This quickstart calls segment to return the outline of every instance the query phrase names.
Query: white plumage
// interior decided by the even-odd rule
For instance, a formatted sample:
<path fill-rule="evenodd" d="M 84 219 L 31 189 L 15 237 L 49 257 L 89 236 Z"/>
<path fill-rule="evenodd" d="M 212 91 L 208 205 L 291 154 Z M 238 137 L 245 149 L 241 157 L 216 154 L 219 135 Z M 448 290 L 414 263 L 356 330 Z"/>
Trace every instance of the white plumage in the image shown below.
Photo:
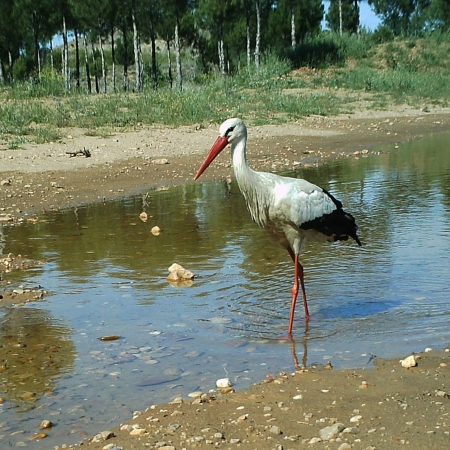
<path fill-rule="evenodd" d="M 239 188 L 244 196 L 250 213 L 254 221 L 269 232 L 276 241 L 286 248 L 294 261 L 295 271 L 294 285 L 292 289 L 292 303 L 288 332 L 291 336 L 299 280 L 301 285 L 305 310 L 305 319 L 309 321 L 309 315 L 304 285 L 303 268 L 299 261 L 299 254 L 307 241 L 326 241 L 347 240 L 350 236 L 361 246 L 356 232 L 358 228 L 353 217 L 342 209 L 342 204 L 325 190 L 305 180 L 279 176 L 271 173 L 253 171 L 247 163 L 246 154 L 247 130 L 242 120 L 237 118 L 232 118 L 224 122 L 220 127 L 217 139 L 195 177 L 196 180 L 215 158 L 227 145 L 231 144 L 232 163 Z"/>

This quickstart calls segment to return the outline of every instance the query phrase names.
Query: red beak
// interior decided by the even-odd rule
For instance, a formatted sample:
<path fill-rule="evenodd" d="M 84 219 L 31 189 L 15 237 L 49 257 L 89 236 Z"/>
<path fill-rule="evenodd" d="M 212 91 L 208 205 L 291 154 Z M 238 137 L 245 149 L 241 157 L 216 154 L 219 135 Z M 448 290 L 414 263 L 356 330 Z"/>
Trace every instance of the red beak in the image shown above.
<path fill-rule="evenodd" d="M 218 155 L 228 144 L 228 138 L 219 136 L 211 148 L 207 156 L 202 164 L 198 170 L 198 171 L 194 179 L 196 181 L 211 163 Z"/>

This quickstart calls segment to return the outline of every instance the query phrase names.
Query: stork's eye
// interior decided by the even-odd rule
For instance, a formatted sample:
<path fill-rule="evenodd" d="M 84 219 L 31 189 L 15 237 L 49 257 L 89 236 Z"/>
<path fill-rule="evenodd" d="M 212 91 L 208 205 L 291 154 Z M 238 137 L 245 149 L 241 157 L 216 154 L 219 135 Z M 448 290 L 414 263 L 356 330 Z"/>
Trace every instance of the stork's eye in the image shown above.
<path fill-rule="evenodd" d="M 228 128 L 230 129 L 227 129 L 225 136 L 229 136 L 231 133 L 232 132 L 234 131 L 235 126 L 232 127 Z"/>

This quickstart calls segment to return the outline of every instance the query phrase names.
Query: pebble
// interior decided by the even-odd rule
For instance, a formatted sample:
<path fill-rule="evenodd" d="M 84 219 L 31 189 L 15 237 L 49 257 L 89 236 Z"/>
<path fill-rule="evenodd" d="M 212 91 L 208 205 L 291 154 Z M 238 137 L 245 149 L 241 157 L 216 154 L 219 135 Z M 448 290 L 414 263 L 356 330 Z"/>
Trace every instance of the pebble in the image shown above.
<path fill-rule="evenodd" d="M 158 226 L 154 226 L 153 228 L 152 226 L 151 233 L 154 235 L 159 235 L 161 231 L 161 230 Z"/>
<path fill-rule="evenodd" d="M 103 448 L 103 450 L 123 450 L 123 447 L 116 446 L 115 444 L 111 443 L 106 445 Z"/>
<path fill-rule="evenodd" d="M 144 428 L 136 428 L 130 431 L 130 436 L 141 436 L 147 433 L 146 429 Z"/>
<path fill-rule="evenodd" d="M 115 434 L 111 431 L 107 430 L 109 431 L 103 431 L 99 433 L 93 437 L 92 442 L 98 442 L 105 441 L 113 437 L 115 437 Z"/>
<path fill-rule="evenodd" d="M 400 360 L 402 367 L 407 368 L 418 366 L 414 355 L 411 355 L 406 358 L 402 360 Z"/>
<path fill-rule="evenodd" d="M 303 399 L 303 396 L 300 394 L 293 397 L 294 400 L 298 400 Z"/>
<path fill-rule="evenodd" d="M 348 450 L 352 448 L 350 444 L 346 443 L 342 443 L 338 448 L 338 450 Z"/>
<path fill-rule="evenodd" d="M 440 390 L 436 392 L 436 396 L 441 397 L 449 397 L 449 393 L 448 395 L 445 391 L 442 391 Z"/>
<path fill-rule="evenodd" d="M 319 433 L 321 440 L 329 440 L 333 438 L 338 434 L 343 431 L 346 427 L 343 423 L 336 423 L 332 425 L 324 428 L 319 431 Z"/>
<path fill-rule="evenodd" d="M 350 422 L 354 423 L 356 422 L 358 422 L 362 419 L 362 415 L 356 415 L 350 418 Z"/>
<path fill-rule="evenodd" d="M 323 441 L 322 440 L 322 439 L 318 437 L 314 437 L 308 441 L 308 444 L 315 444 Z"/>
<path fill-rule="evenodd" d="M 176 263 L 173 263 L 168 269 L 169 274 L 167 278 L 167 280 L 172 281 L 176 281 L 191 280 L 193 279 L 195 275 L 191 271 L 187 270 L 180 265 Z"/>
<path fill-rule="evenodd" d="M 272 426 L 269 430 L 270 433 L 278 435 L 282 434 L 282 433 L 281 429 L 277 426 Z"/>
<path fill-rule="evenodd" d="M 359 434 L 360 431 L 359 428 L 355 427 L 347 427 L 341 432 L 344 434 Z"/>
<path fill-rule="evenodd" d="M 190 393 L 189 392 L 188 397 L 196 399 L 197 398 L 201 397 L 203 394 L 203 392 L 201 391 L 195 391 Z"/>
<path fill-rule="evenodd" d="M 40 433 L 39 433 L 31 437 L 30 440 L 34 441 L 35 440 L 40 440 L 46 438 L 48 435 L 46 433 L 42 432 Z"/>
<path fill-rule="evenodd" d="M 49 420 L 46 419 L 41 422 L 40 427 L 42 429 L 47 429 L 52 427 L 53 425 L 53 423 Z"/>
<path fill-rule="evenodd" d="M 229 394 L 231 394 L 235 392 L 234 388 L 230 387 L 226 388 L 220 389 L 220 393 L 224 395 Z"/>
<path fill-rule="evenodd" d="M 229 378 L 221 378 L 216 381 L 216 386 L 219 388 L 225 388 L 233 386 Z"/>

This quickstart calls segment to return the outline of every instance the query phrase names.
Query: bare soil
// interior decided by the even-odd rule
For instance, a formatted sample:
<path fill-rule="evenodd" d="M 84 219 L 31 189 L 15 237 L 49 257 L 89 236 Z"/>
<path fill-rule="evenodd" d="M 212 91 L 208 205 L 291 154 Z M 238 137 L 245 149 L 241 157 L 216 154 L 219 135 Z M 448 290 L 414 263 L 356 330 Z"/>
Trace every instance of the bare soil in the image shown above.
<path fill-rule="evenodd" d="M 398 361 L 376 360 L 376 367 L 337 371 L 321 367 L 293 368 L 293 374 L 272 374 L 263 382 L 241 392 L 207 394 L 197 400 L 154 406 L 138 415 L 125 426 L 113 428 L 111 436 L 105 439 L 108 433 L 83 443 L 92 449 L 128 449 L 158 448 L 163 449 L 203 448 L 276 450 L 305 448 L 356 449 L 389 449 L 406 446 L 413 449 L 430 449 L 447 448 L 450 438 L 450 407 L 449 352 L 435 351 L 421 353 L 417 368 L 404 369 Z M 64 141 L 42 145 L 29 145 L 19 150 L 0 150 L 0 226 L 18 225 L 25 220 L 39 221 L 39 214 L 50 210 L 109 200 L 166 186 L 191 183 L 198 167 L 217 135 L 218 124 L 171 129 L 155 127 L 103 137 L 86 137 L 81 130 L 66 130 Z M 407 107 L 397 107 L 387 111 L 361 111 L 350 116 L 326 117 L 313 116 L 282 126 L 249 126 L 249 162 L 257 170 L 276 171 L 322 164 L 332 158 L 356 158 L 375 152 L 374 147 L 383 143 L 385 151 L 393 151 L 403 143 L 430 133 L 450 130 L 450 109 L 415 110 Z M 229 155 L 224 153 L 202 176 L 203 181 L 222 179 L 233 175 Z M 341 431 L 327 440 L 320 437 L 320 429 L 342 422 Z M 21 292 L 21 303 L 36 300 L 36 292 Z M 2 294 L 6 304 L 16 302 L 18 297 L 5 290 Z M 71 155 L 84 148 L 90 151 L 91 157 Z"/>

